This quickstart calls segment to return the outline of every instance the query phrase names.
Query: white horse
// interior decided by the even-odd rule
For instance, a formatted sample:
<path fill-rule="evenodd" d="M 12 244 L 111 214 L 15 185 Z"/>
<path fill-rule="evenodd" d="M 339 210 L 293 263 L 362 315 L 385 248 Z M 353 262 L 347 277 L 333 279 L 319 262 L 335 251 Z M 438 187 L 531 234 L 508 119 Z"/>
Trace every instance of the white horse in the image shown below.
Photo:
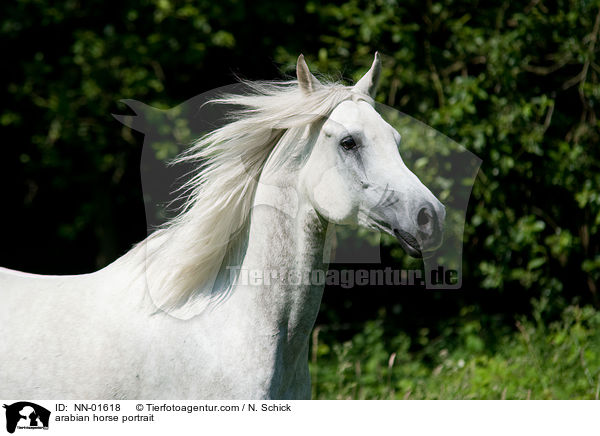
<path fill-rule="evenodd" d="M 324 284 L 286 279 L 286 272 L 327 270 L 327 225 L 332 224 L 358 224 L 395 235 L 406 252 L 415 257 L 440 245 L 445 208 L 404 164 L 399 153 L 400 135 L 376 113 L 373 102 L 381 67 L 377 53 L 371 69 L 354 87 L 319 82 L 310 72 L 302 55 L 297 61 L 297 81 L 252 83 L 250 95 L 228 95 L 214 102 L 239 105 L 232 121 L 198 140 L 179 160 L 198 161 L 198 172 L 188 184 L 191 194 L 181 214 L 106 268 L 93 273 L 75 276 L 41 276 L 0 268 L 0 314 L 2 338 L 0 345 L 0 391 L 4 397 L 35 399 L 166 399 L 302 399 L 310 397 L 310 379 L 307 362 L 309 338 L 320 304 Z M 239 280 L 248 271 L 249 280 Z"/>

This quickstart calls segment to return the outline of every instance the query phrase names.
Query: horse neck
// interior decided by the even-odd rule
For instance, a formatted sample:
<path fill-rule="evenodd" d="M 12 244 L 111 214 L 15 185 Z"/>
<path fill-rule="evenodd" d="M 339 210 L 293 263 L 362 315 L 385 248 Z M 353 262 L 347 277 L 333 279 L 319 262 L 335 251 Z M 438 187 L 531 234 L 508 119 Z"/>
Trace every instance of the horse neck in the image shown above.
<path fill-rule="evenodd" d="M 280 177 L 263 177 L 256 191 L 249 233 L 248 246 L 240 274 L 240 279 L 252 279 L 253 275 L 262 278 L 254 283 L 243 283 L 236 293 L 244 295 L 248 316 L 252 318 L 252 322 L 268 331 L 274 331 L 287 334 L 287 340 L 283 338 L 289 351 L 298 353 L 305 347 L 319 310 L 324 284 L 319 284 L 319 280 L 308 280 L 316 269 L 321 271 L 322 283 L 328 266 L 324 261 L 324 251 L 328 245 L 326 241 L 326 224 L 319 216 L 306 199 L 299 194 L 300 190 L 290 181 L 290 175 L 288 171 Z"/>

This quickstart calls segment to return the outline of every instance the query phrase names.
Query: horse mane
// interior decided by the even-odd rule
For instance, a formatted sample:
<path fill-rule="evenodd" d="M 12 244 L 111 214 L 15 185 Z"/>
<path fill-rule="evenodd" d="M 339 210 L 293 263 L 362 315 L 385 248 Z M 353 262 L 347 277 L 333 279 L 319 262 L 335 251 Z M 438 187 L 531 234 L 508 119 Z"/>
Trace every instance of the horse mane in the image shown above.
<path fill-rule="evenodd" d="M 137 249 L 146 248 L 145 272 L 148 289 L 154 302 L 160 309 L 184 318 L 197 314 L 225 296 L 232 287 L 227 278 L 229 271 L 223 271 L 226 266 L 241 265 L 245 251 L 244 242 L 247 238 L 247 232 L 254 195 L 263 167 L 274 149 L 282 147 L 286 137 L 295 137 L 291 133 L 329 116 L 337 105 L 353 96 L 351 88 L 335 82 L 326 82 L 307 96 L 300 88 L 297 80 L 281 82 L 272 81 L 256 82 L 243 81 L 250 92 L 243 94 L 225 94 L 206 103 L 232 105 L 237 108 L 228 113 L 227 124 L 202 136 L 174 160 L 173 164 L 194 163 L 196 171 L 181 189 L 186 192 L 185 202 L 177 216 L 162 226 L 138 245 Z"/>

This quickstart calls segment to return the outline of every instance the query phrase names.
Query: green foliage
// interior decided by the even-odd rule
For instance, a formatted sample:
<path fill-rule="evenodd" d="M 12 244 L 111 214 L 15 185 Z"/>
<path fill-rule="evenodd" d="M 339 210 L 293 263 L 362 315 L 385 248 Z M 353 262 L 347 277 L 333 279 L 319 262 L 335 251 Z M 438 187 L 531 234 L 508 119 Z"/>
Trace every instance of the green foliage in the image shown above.
<path fill-rule="evenodd" d="M 0 39 L 4 48 L 0 116 L 4 147 L 0 167 L 0 183 L 7 212 L 3 213 L 0 265 L 41 273 L 84 273 L 109 263 L 146 235 L 139 177 L 140 137 L 112 119 L 110 113 L 123 113 L 120 99 L 131 98 L 162 108 L 172 107 L 202 92 L 234 82 L 234 72 L 249 79 L 273 79 L 280 69 L 292 75 L 297 56 L 302 51 L 312 69 L 351 83 L 369 68 L 375 49 L 384 55 L 379 100 L 433 127 L 480 157 L 483 163 L 472 192 L 465 230 L 463 291 L 447 299 L 437 294 L 396 293 L 385 298 L 392 307 L 406 306 L 412 299 L 427 303 L 410 312 L 399 310 L 400 321 L 384 323 L 371 292 L 326 292 L 320 317 L 324 325 L 312 358 L 317 398 L 596 398 L 598 394 L 598 320 L 600 269 L 600 62 L 600 1 L 510 2 L 358 0 L 338 1 L 148 0 L 111 2 L 87 1 L 12 0 L 0 5 Z M 414 170 L 440 186 L 440 199 L 448 201 L 452 190 L 433 173 L 445 169 L 415 155 Z M 383 256 L 406 268 L 415 266 L 385 237 Z M 350 342 L 345 342 L 343 323 L 360 324 L 372 318 Z M 170 158 L 176 151 L 172 143 L 156 143 L 157 158 Z M 176 126 L 179 137 L 190 136 L 186 126 Z M 545 304 L 532 307 L 528 302 L 533 297 Z"/>
<path fill-rule="evenodd" d="M 317 336 L 313 338 L 313 358 L 311 364 L 313 379 L 313 397 L 321 399 L 572 399 L 598 399 L 600 394 L 600 313 L 591 307 L 567 306 L 560 319 L 546 326 L 541 320 L 547 301 L 535 305 L 534 320 L 516 320 L 516 328 L 502 335 L 499 344 L 486 343 L 487 334 L 477 320 L 470 320 L 453 326 L 446 336 L 430 339 L 426 330 L 421 331 L 414 345 L 406 334 L 401 333 L 388 341 L 384 341 L 384 330 L 380 321 L 368 322 L 362 331 L 348 341 L 341 343 L 323 343 Z"/>

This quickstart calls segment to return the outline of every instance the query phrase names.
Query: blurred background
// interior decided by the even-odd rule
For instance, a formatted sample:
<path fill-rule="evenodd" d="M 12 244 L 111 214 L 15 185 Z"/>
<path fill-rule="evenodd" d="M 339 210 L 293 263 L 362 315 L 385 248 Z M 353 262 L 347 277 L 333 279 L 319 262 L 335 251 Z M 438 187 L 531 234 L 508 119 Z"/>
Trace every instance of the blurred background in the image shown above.
<path fill-rule="evenodd" d="M 184 1 L 80 1 L 14 0 L 0 5 L 0 41 L 4 61 L 0 73 L 1 193 L 0 266 L 44 274 L 79 274 L 106 266 L 147 235 L 139 167 L 144 136 L 118 123 L 110 114 L 128 112 L 119 100 L 128 98 L 169 109 L 198 94 L 235 81 L 237 77 L 254 80 L 283 78 L 294 73 L 297 54 L 303 53 L 312 69 L 350 85 L 368 69 L 376 50 L 383 54 L 383 78 L 377 100 L 426 123 L 464 146 L 483 160 L 470 200 L 465 231 L 462 290 L 450 291 L 379 287 L 327 288 L 312 340 L 310 360 L 314 398 L 596 398 L 600 395 L 600 149 L 599 145 L 600 63 L 600 1 L 530 1 L 518 2 L 354 0 L 344 2 L 264 0 Z M 385 245 L 382 255 L 385 266 L 406 262 L 397 247 Z"/>

